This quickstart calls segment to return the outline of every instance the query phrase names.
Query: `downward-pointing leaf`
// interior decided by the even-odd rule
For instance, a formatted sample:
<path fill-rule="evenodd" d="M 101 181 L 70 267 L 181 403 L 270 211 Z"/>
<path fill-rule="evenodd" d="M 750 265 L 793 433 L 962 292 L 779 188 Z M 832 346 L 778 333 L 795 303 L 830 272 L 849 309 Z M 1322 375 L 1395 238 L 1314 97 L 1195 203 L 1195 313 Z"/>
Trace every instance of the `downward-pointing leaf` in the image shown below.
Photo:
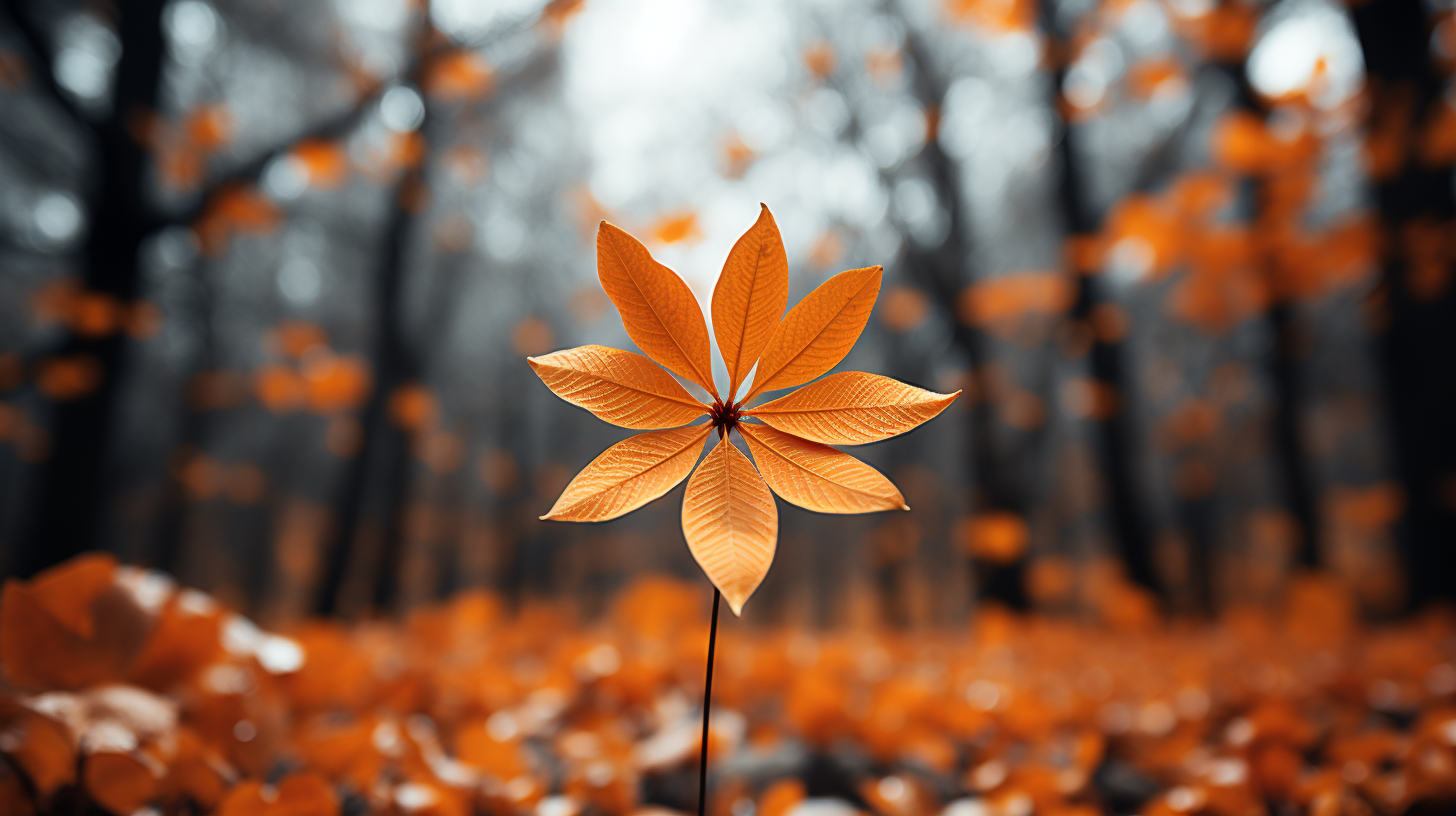
<path fill-rule="evenodd" d="M 777 509 L 772 495 L 750 460 L 725 437 L 720 440 L 688 482 L 682 510 L 682 526 L 690 551 L 711 582 L 721 591 L 735 614 L 740 614 L 744 604 L 765 576 L 772 562 L 777 539 Z"/>
<path fill-rule="evenodd" d="M 888 377 L 860 372 L 842 372 L 825 378 L 746 412 L 781 431 L 824 444 L 849 445 L 873 442 L 907 432 L 934 417 L 951 404 L 960 393 L 939 394 L 905 384 Z"/>
<path fill-rule="evenodd" d="M 889 480 L 873 468 L 849 455 L 828 446 L 802 439 L 769 427 L 742 424 L 737 427 L 746 440 L 764 480 L 781 497 L 793 504 L 815 512 L 847 514 L 899 509 L 909 510 L 902 495 Z"/>
<path fill-rule="evenodd" d="M 700 385 L 717 397 L 711 374 L 710 342 L 705 319 L 693 293 L 676 273 L 653 260 L 646 247 L 622 230 L 606 222 L 601 222 L 597 240 L 599 281 L 621 315 L 628 335 L 651 358 L 666 368 Z"/>
<path fill-rule="evenodd" d="M 675 379 L 646 357 L 630 352 L 594 345 L 589 345 L 527 359 L 533 369 L 547 386 L 562 399 L 588 410 L 608 422 L 631 429 L 656 429 L 682 426 L 707 413 L 708 408 L 690 395 Z"/>
<path fill-rule="evenodd" d="M 788 297 L 788 261 L 778 228 L 767 206 L 763 204 L 758 220 L 735 244 L 729 254 L 714 290 L 712 302 L 713 331 L 730 376 L 729 400 L 758 359 L 784 312 Z"/>
<path fill-rule="evenodd" d="M 841 272 L 817 288 L 790 310 L 774 332 L 760 358 L 753 388 L 748 397 L 763 391 L 793 387 L 818 377 L 840 362 L 853 346 L 866 324 L 879 290 L 882 274 L 880 266 Z"/>
<path fill-rule="evenodd" d="M 621 516 L 663 495 L 689 475 L 712 425 L 704 425 L 644 433 L 629 438 L 604 451 L 570 482 L 549 512 L 540 518 L 567 521 L 603 521 Z"/>

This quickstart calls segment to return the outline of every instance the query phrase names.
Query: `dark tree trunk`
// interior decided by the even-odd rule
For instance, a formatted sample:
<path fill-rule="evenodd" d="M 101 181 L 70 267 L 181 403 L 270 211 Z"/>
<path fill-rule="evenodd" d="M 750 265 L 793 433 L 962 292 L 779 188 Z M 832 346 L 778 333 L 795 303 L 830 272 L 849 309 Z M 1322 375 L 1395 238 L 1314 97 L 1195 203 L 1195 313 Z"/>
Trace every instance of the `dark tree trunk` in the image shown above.
<path fill-rule="evenodd" d="M 1397 467 L 1405 487 L 1406 513 L 1397 531 L 1409 580 L 1409 601 L 1413 609 L 1433 600 L 1456 598 L 1456 509 L 1450 497 L 1456 477 L 1456 379 L 1452 374 L 1452 352 L 1456 347 L 1456 294 L 1449 283 L 1433 297 L 1420 297 L 1410 284 L 1412 267 L 1400 250 L 1408 241 L 1407 230 L 1418 225 L 1450 232 L 1454 214 L 1452 166 L 1426 166 L 1413 154 L 1417 142 L 1413 134 L 1406 137 L 1404 162 L 1389 178 L 1378 180 L 1375 191 L 1387 248 L 1383 263 L 1380 351 L 1388 398 L 1387 408 Z M 1354 6 L 1353 17 L 1377 104 L 1407 92 L 1413 101 L 1411 124 L 1419 132 L 1443 102 L 1443 79 L 1432 62 L 1429 27 L 1424 5 L 1418 0 L 1383 0 Z"/>
<path fill-rule="evenodd" d="M 111 112 L 96 128 L 99 184 L 89 199 L 89 232 L 85 249 L 84 287 L 126 303 L 134 297 L 138 289 L 140 247 L 153 226 L 153 215 L 146 196 L 148 156 L 130 133 L 134 118 L 151 113 L 155 108 L 165 46 L 161 29 L 162 0 L 132 0 L 118 6 L 117 33 L 122 45 Z M 17 566 L 22 574 L 31 574 L 95 546 L 103 499 L 104 476 L 124 358 L 124 334 L 113 333 L 99 339 L 70 335 L 58 353 L 95 360 L 102 374 L 98 388 L 84 396 L 55 406 L 52 431 L 55 446 L 40 475 L 40 492 L 28 522 L 24 548 Z M 49 64 L 37 68 L 37 72 L 50 72 Z"/>
<path fill-rule="evenodd" d="M 1005 510 L 1026 518 L 1028 509 L 1024 486 L 1014 484 L 1006 469 L 999 466 L 995 443 L 996 433 L 994 407 L 987 385 L 986 366 L 990 358 L 984 333 L 960 319 L 956 307 L 968 277 L 966 273 L 972 249 L 967 233 L 967 221 L 959 169 L 933 137 L 927 140 L 918 157 L 951 224 L 945 240 L 935 247 L 921 247 L 908 237 L 900 263 L 908 277 L 931 295 L 933 300 L 948 314 L 953 330 L 953 340 L 965 356 L 977 383 L 970 412 L 971 424 L 969 460 L 974 490 L 971 505 L 975 513 Z M 979 596 L 1017 609 L 1026 608 L 1022 558 L 1008 565 L 979 560 L 972 563 L 972 583 Z M 915 93 L 927 110 L 938 110 L 943 103 L 948 85 L 936 70 L 925 45 L 913 30 L 907 32 L 905 50 L 913 65 Z"/>
<path fill-rule="evenodd" d="M 376 610 L 388 610 L 396 602 L 404 556 L 404 513 L 409 484 L 409 460 L 410 434 L 387 417 L 389 399 L 396 389 L 420 376 L 420 362 L 405 333 L 402 297 L 411 239 L 419 212 L 428 202 L 425 171 L 430 155 L 430 134 L 434 127 L 422 82 L 434 31 L 426 21 L 418 36 L 414 63 L 408 74 L 409 86 L 420 92 L 426 115 L 417 130 L 425 145 L 422 154 L 402 175 L 394 191 L 393 209 L 382 252 L 383 264 L 376 277 L 375 294 L 376 345 L 372 353 L 373 387 L 361 419 L 363 442 L 349 466 L 336 508 L 333 540 L 325 555 L 325 567 L 314 611 L 320 615 L 336 614 L 344 581 L 355 553 L 353 545 L 366 519 L 378 524 L 383 536 L 369 602 Z M 367 507 L 370 496 L 376 497 L 377 507 Z"/>
<path fill-rule="evenodd" d="M 1144 589 L 1161 594 L 1154 570 L 1148 533 L 1141 512 L 1133 472 L 1131 434 L 1126 408 L 1130 403 L 1123 371 L 1123 343 L 1095 332 L 1089 354 L 1090 375 L 1101 393 L 1109 395 L 1108 403 L 1094 420 L 1100 469 L 1106 480 L 1110 515 L 1118 552 L 1129 578 Z M 1073 124 L 1062 118 L 1062 136 L 1057 145 L 1060 168 L 1057 195 L 1068 239 L 1091 238 L 1101 229 L 1101 215 L 1093 213 L 1083 189 Z M 1076 283 L 1076 297 L 1068 317 L 1069 326 L 1090 328 L 1097 306 L 1103 302 L 1093 270 L 1069 269 Z M 1057 112 L 1063 111 L 1061 92 L 1067 69 L 1066 36 L 1057 28 L 1052 0 L 1041 0 L 1039 6 L 1041 22 L 1047 36 L 1064 45 L 1052 51 L 1062 56 L 1053 64 L 1051 109 Z"/>

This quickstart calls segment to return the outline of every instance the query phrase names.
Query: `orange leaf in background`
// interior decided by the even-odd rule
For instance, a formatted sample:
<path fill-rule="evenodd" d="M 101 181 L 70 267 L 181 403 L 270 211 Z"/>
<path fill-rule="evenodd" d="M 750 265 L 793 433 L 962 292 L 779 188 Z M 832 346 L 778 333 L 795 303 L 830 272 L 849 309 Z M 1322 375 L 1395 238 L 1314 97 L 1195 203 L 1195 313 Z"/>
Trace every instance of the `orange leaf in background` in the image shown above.
<path fill-rule="evenodd" d="M 216 809 L 216 816 L 337 816 L 340 810 L 337 798 L 327 783 L 315 773 L 301 772 L 286 776 L 275 785 L 270 785 L 254 780 L 244 781 L 229 791 Z"/>
<path fill-rule="evenodd" d="M 235 781 L 236 772 L 211 748 L 203 744 L 195 732 L 184 727 L 178 730 L 176 742 L 162 785 L 162 798 L 167 799 L 189 799 L 195 802 L 204 810 L 211 810 L 223 797 L 229 785 Z"/>
<path fill-rule="evenodd" d="M 128 681 L 161 692 L 189 680 L 221 655 L 222 608 L 204 594 L 190 590 L 179 593 L 169 600 L 159 616 L 152 636 L 129 670 Z"/>
<path fill-rule="evenodd" d="M 443 101 L 452 102 L 481 99 L 490 93 L 494 84 L 494 72 L 483 56 L 474 51 L 454 51 L 435 60 L 429 67 L 424 82 L 424 87 L 427 93 Z"/>
<path fill-rule="evenodd" d="M 84 337 L 102 337 L 113 333 L 124 318 L 123 306 L 113 296 L 100 292 L 82 290 L 77 293 L 71 309 L 70 320 L 73 330 Z"/>
<path fill-rule="evenodd" d="M 916 327 L 926 318 L 930 309 L 928 299 L 920 290 L 899 286 L 891 289 L 887 292 L 880 318 L 884 325 L 894 331 L 908 331 Z"/>
<path fill-rule="evenodd" d="M 35 805 L 21 777 L 7 765 L 0 764 L 0 812 L 17 816 L 35 816 Z M 5 84 L 4 52 L 0 52 L 0 86 Z"/>
<path fill-rule="evenodd" d="M 542 20 L 559 28 L 571 20 L 575 15 L 581 11 L 585 0 L 550 0 L 542 11 Z"/>
<path fill-rule="evenodd" d="M 295 320 L 283 321 L 265 335 L 265 347 L 277 350 L 272 353 L 281 353 L 289 357 L 298 358 L 315 346 L 327 346 L 328 337 L 325 331 L 316 324 Z"/>
<path fill-rule="evenodd" d="M 349 168 L 348 154 L 342 145 L 336 142 L 321 140 L 305 140 L 294 147 L 291 152 L 292 157 L 298 160 L 306 171 L 309 183 L 318 188 L 332 188 L 342 184 L 347 177 Z"/>
<path fill-rule="evenodd" d="M 302 404 L 305 396 L 305 385 L 301 377 L 290 368 L 283 366 L 267 366 L 259 370 L 255 377 L 255 391 L 260 402 L 271 411 L 280 413 L 292 410 Z"/>
<path fill-rule="evenodd" d="M 1035 22 L 1036 8 L 1026 0 L 947 0 L 945 5 L 947 14 L 953 18 L 978 26 L 993 33 L 1002 34 L 1029 29 Z"/>
<path fill-rule="evenodd" d="M 0 751 L 28 777 L 36 792 L 42 800 L 47 799 L 59 789 L 74 782 L 76 773 L 76 747 L 70 731 L 61 722 L 26 708 L 10 700 L 0 700 Z"/>
<path fill-rule="evenodd" d="M 778 228 L 766 205 L 762 205 L 758 221 L 733 245 L 714 289 L 712 303 L 713 330 L 723 359 L 727 365 L 730 382 L 728 393 L 731 400 L 767 345 L 787 306 L 788 294 L 788 260 Z"/>
<path fill-rule="evenodd" d="M 390 418 L 398 427 L 411 432 L 425 428 L 434 422 L 438 413 L 438 402 L 429 389 L 416 381 L 398 386 L 388 399 L 387 412 Z"/>
<path fill-rule="evenodd" d="M 1015 330 L 1018 320 L 1029 315 L 1054 315 L 1063 313 L 1071 306 L 1075 296 L 1074 286 L 1065 275 L 1051 272 L 1014 272 L 979 281 L 964 290 L 957 308 L 959 318 L 970 325 L 986 328 L 1003 335 L 1010 334 Z"/>
<path fill-rule="evenodd" d="M 1026 522 L 1017 514 L 1006 511 L 989 511 L 962 522 L 960 533 L 961 541 L 971 555 L 999 564 L 1008 564 L 1018 559 L 1025 550 L 1028 538 Z"/>
<path fill-rule="evenodd" d="M 1179 61 L 1170 57 L 1142 59 L 1129 68 L 1127 78 L 1128 89 L 1137 99 L 1148 100 L 1167 84 L 1171 86 L 1178 83 L 1186 84 L 1183 67 Z"/>
<path fill-rule="evenodd" d="M 824 513 L 860 513 L 897 509 L 909 510 L 900 493 L 890 481 L 872 467 L 833 448 L 764 426 L 741 424 L 737 427 L 746 440 L 765 482 L 780 496 L 791 503 L 809 510 Z"/>
<path fill-rule="evenodd" d="M 81 637 L 90 638 L 94 633 L 91 604 L 103 592 L 112 585 L 116 577 L 117 563 L 113 556 L 103 553 L 87 553 L 39 575 L 30 583 L 32 598 L 57 621 Z"/>
<path fill-rule="evenodd" d="M 87 395 L 100 385 L 103 375 L 100 363 L 92 356 L 85 353 L 72 356 L 55 356 L 42 360 L 36 374 L 36 387 L 44 396 L 56 401 L 70 401 Z"/>
<path fill-rule="evenodd" d="M 254 188 L 237 186 L 232 186 L 223 189 L 214 195 L 193 227 L 204 254 L 213 257 L 219 256 L 225 250 L 227 242 L 235 233 L 265 234 L 272 231 L 282 218 L 281 214 L 273 203 Z"/>
<path fill-rule="evenodd" d="M 75 689 L 119 679 L 141 649 L 151 628 L 151 617 L 128 592 L 113 581 L 98 587 L 100 574 L 108 567 L 109 555 L 87 556 L 78 566 L 70 563 L 42 572 L 31 583 L 8 579 L 0 596 L 0 667 L 11 684 L 27 688 Z M 86 636 L 77 629 L 88 629 Z"/>
<path fill-rule="evenodd" d="M 690 480 L 682 507 L 682 527 L 690 552 L 737 614 L 769 570 L 777 538 L 777 509 L 769 485 L 794 504 L 822 512 L 853 513 L 906 507 L 898 489 L 871 467 L 822 444 L 792 434 L 793 425 L 860 442 L 904 432 L 942 411 L 956 397 L 935 394 L 867 374 L 840 375 L 807 389 L 810 398 L 778 403 L 786 430 L 741 424 L 746 403 L 760 390 L 797 385 L 816 378 L 845 358 L 868 321 L 883 275 L 879 266 L 842 272 L 813 291 L 780 321 L 787 300 L 788 266 L 777 227 L 766 205 L 756 222 L 737 242 L 726 261 L 713 297 L 714 327 L 730 373 L 729 400 L 718 397 L 711 375 L 706 324 L 693 294 L 675 273 L 654 261 L 640 242 L 604 221 L 598 232 L 599 279 L 622 316 L 628 333 L 657 363 L 705 387 L 715 398 L 711 407 L 691 399 L 681 386 L 637 355 L 590 345 L 528 360 L 555 393 L 615 424 L 639 429 L 709 415 L 709 424 L 639 434 L 608 449 L 572 479 L 543 520 L 601 521 L 620 516 L 666 493 L 693 471 L 704 439 L 716 428 L 720 440 Z M 737 428 L 765 468 L 762 474 L 728 437 Z M 758 382 L 745 398 L 736 401 L 738 381 L 756 366 Z M 813 415 L 820 407 L 845 414 L 828 420 Z M 852 404 L 856 393 L 869 404 Z"/>
<path fill-rule="evenodd" d="M 671 428 L 682 426 L 707 413 L 710 408 L 694 398 L 670 375 L 641 355 L 600 346 L 589 345 L 528 359 L 530 365 L 544 383 L 559 397 L 591 412 L 607 422 L 627 428 L 643 430 Z"/>
<path fill-rule="evenodd" d="M 784 432 L 809 440 L 831 445 L 857 445 L 886 439 L 911 430 L 936 416 L 953 402 L 961 392 L 947 395 L 931 392 L 905 384 L 888 377 L 860 372 L 841 372 L 745 412 Z"/>
<path fill-rule="evenodd" d="M 225 106 L 201 106 L 187 117 L 184 127 L 188 139 L 194 147 L 205 153 L 213 152 L 228 141 L 231 128 L 231 118 Z"/>
<path fill-rule="evenodd" d="M 528 356 L 538 355 L 547 352 L 554 343 L 554 334 L 549 324 L 544 320 L 538 317 L 527 317 L 518 322 L 512 331 L 511 337 L 513 347 L 518 353 Z"/>
<path fill-rule="evenodd" d="M 1438 106 L 1431 114 L 1420 139 L 1420 151 L 1421 159 L 1427 166 L 1438 167 L 1456 163 L 1456 109 L 1449 102 Z"/>
<path fill-rule="evenodd" d="M 621 315 L 630 338 L 650 357 L 664 367 L 700 385 L 716 398 L 717 392 L 711 375 L 710 344 L 706 323 L 693 293 L 676 273 L 655 261 L 639 241 L 611 224 L 602 221 L 597 240 L 599 281 Z"/>
<path fill-rule="evenodd" d="M 836 55 L 833 49 L 827 42 L 819 41 L 804 50 L 803 59 L 805 65 L 816 79 L 822 81 L 832 75 L 836 64 Z"/>
<path fill-rule="evenodd" d="M 368 365 L 363 358 L 356 355 L 339 356 L 328 354 L 312 360 L 305 360 L 302 373 L 310 409 L 317 413 L 323 414 L 351 409 L 361 404 L 367 398 L 372 386 L 372 377 Z"/>
<path fill-rule="evenodd" d="M 1169 213 L 1169 208 L 1153 197 L 1139 194 L 1126 197 L 1115 206 L 1108 216 L 1104 230 L 1104 244 L 1107 252 L 1106 261 L 1107 265 L 1134 278 L 1143 277 L 1155 278 L 1169 270 L 1181 260 L 1183 231 L 1174 213 Z"/>
<path fill-rule="evenodd" d="M 603 521 L 623 515 L 662 495 L 686 478 L 697 461 L 701 446 L 714 426 L 706 425 L 643 433 L 612 446 L 580 472 L 567 486 L 555 504 L 543 519 L 582 521 Z"/>
<path fill-rule="evenodd" d="M 658 241 L 665 244 L 699 240 L 702 236 L 698 226 L 696 213 L 688 212 L 682 214 L 666 216 L 658 220 L 651 229 L 653 237 Z"/>
<path fill-rule="evenodd" d="M 1178 27 L 1182 35 L 1193 43 L 1206 58 L 1220 62 L 1235 64 L 1243 61 L 1261 14 L 1259 7 L 1237 2 L 1222 2 L 1189 19 L 1179 21 Z"/>
<path fill-rule="evenodd" d="M 108 750 L 91 753 L 83 759 L 82 775 L 85 788 L 90 797 L 108 811 L 119 814 L 130 814 L 140 809 L 152 799 L 158 788 L 159 778 L 163 770 L 157 763 L 144 761 L 140 752 L 121 752 Z"/>
<path fill-rule="evenodd" d="M 30 75 L 29 64 L 23 56 L 9 49 L 0 49 L 0 86 L 12 90 L 20 90 L 29 79 Z"/>
<path fill-rule="evenodd" d="M 774 332 L 760 358 L 753 387 L 744 401 L 762 391 L 787 388 L 802 384 L 823 374 L 836 365 L 847 355 L 866 325 L 880 288 L 883 268 L 874 266 L 844 272 L 831 278 L 808 295 L 787 314 Z"/>
<path fill-rule="evenodd" d="M 762 581 L 771 565 L 777 539 L 777 510 L 772 495 L 752 463 L 724 436 L 707 456 L 688 484 L 682 509 L 682 525 L 689 549 L 710 580 L 720 589 L 735 614 L 740 614 L 744 603 Z"/>

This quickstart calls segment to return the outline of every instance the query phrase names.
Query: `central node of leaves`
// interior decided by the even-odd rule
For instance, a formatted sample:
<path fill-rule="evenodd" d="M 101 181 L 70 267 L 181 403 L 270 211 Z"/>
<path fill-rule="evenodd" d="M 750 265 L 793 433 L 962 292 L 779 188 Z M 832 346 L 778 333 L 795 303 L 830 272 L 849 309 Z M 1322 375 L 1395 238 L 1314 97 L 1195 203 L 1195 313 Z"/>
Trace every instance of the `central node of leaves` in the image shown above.
<path fill-rule="evenodd" d="M 742 416 L 741 406 L 729 403 L 725 403 L 720 399 L 716 399 L 709 413 L 713 426 L 718 430 L 720 438 L 726 436 L 738 423 Z"/>

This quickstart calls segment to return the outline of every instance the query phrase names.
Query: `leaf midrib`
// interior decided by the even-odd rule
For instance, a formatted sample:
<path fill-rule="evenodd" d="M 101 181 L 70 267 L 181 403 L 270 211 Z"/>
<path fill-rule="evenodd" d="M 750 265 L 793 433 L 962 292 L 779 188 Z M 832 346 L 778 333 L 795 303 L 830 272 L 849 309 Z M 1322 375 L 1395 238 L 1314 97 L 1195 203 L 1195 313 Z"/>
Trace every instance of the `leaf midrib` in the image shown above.
<path fill-rule="evenodd" d="M 563 511 L 573 509 L 590 500 L 599 497 L 608 491 L 616 489 L 633 480 L 643 477 L 657 468 L 676 458 L 695 443 L 700 441 L 695 433 L 688 441 L 675 451 L 646 468 L 607 486 L 601 490 L 591 494 L 576 502 L 563 508 Z M 704 424 L 703 428 L 709 429 L 712 427 Z"/>
<path fill-rule="evenodd" d="M 716 395 L 716 390 L 712 385 L 711 377 L 704 378 L 695 361 L 678 340 L 668 323 L 658 311 L 652 300 L 645 292 L 633 271 L 633 267 L 624 258 L 620 248 L 615 240 L 612 243 L 612 250 L 618 261 L 627 272 L 628 277 L 641 298 L 661 326 L 669 339 L 678 350 L 698 378 L 697 383 L 705 386 Z M 648 263 L 657 263 L 649 254 Z M 663 268 L 672 275 L 671 269 Z M 696 307 L 696 298 L 692 298 Z"/>
<path fill-rule="evenodd" d="M 580 369 L 554 364 L 544 364 L 557 370 L 596 378 L 616 386 L 638 393 L 687 406 L 706 414 L 708 406 L 693 398 L 689 394 L 686 399 L 680 396 L 663 394 L 621 381 L 608 376 Z"/>
<path fill-rule="evenodd" d="M 756 440 L 769 452 L 786 462 L 790 465 L 828 483 L 861 496 L 876 498 L 887 498 L 887 497 L 845 484 L 819 472 L 813 470 L 797 462 L 774 447 L 768 440 L 765 435 L 760 434 Z"/>
<path fill-rule="evenodd" d="M 867 288 L 874 282 L 874 276 L 870 276 L 869 280 L 851 294 L 835 311 L 832 317 L 828 320 L 808 339 L 801 346 L 798 352 L 763 380 L 762 385 L 757 385 L 745 400 L 755 395 L 766 387 L 771 381 L 805 354 L 810 347 L 838 318 L 847 306 L 851 303 Z"/>

